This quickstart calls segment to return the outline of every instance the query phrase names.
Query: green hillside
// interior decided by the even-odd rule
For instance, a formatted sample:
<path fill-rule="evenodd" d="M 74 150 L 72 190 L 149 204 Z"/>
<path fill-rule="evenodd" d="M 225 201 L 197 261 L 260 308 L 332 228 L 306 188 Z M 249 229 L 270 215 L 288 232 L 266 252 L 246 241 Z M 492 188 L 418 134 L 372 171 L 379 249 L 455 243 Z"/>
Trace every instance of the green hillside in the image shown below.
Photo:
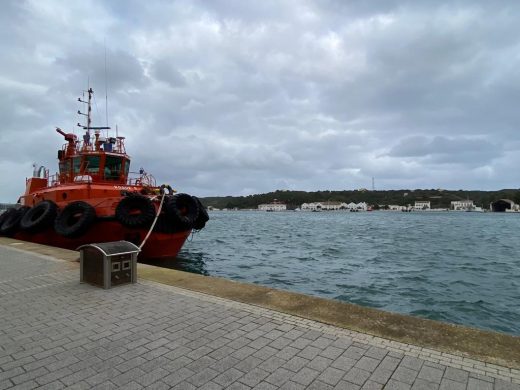
<path fill-rule="evenodd" d="M 276 199 L 287 204 L 289 209 L 298 207 L 303 203 L 326 201 L 353 202 L 365 202 L 371 205 L 413 205 L 416 200 L 430 200 L 432 208 L 449 208 L 451 201 L 469 199 L 474 201 L 475 205 L 488 208 L 491 202 L 501 199 L 509 199 L 520 204 L 520 189 L 505 189 L 497 191 L 475 191 L 428 189 L 430 190 L 418 189 L 412 190 L 404 189 L 402 190 L 374 191 L 364 190 L 328 191 L 307 192 L 303 191 L 284 191 L 278 190 L 274 192 L 244 196 L 208 197 L 201 199 L 204 205 L 221 209 L 225 208 L 252 209 L 263 203 L 270 203 Z"/>

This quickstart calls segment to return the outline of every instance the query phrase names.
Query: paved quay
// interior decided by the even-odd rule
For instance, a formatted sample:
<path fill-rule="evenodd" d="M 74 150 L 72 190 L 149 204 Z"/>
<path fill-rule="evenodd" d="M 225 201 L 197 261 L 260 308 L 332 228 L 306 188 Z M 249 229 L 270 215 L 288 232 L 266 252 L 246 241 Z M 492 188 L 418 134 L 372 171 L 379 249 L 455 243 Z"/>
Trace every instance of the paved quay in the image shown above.
<path fill-rule="evenodd" d="M 137 284 L 120 286 L 108 291 L 79 282 L 79 266 L 77 262 L 61 260 L 51 256 L 52 250 L 32 247 L 23 243 L 2 239 L 0 243 L 0 389 L 89 389 L 93 388 L 158 389 L 384 389 L 520 389 L 520 371 L 515 362 L 508 367 L 474 359 L 463 354 L 450 353 L 373 336 L 278 311 L 140 278 Z M 144 274 L 155 267 L 144 266 L 139 269 Z M 73 259 L 78 256 L 70 251 L 64 256 Z"/>

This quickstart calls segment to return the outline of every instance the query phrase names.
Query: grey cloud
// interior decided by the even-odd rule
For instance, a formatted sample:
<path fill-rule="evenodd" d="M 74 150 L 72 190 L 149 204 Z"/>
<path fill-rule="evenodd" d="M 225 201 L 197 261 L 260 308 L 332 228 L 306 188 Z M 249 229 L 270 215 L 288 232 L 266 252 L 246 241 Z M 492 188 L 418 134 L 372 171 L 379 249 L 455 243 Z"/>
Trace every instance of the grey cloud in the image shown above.
<path fill-rule="evenodd" d="M 219 195 L 269 191 L 281 187 L 306 190 L 369 187 L 373 175 L 379 188 L 424 187 L 484 188 L 514 187 L 520 178 L 510 167 L 518 166 L 518 100 L 520 93 L 518 20 L 520 5 L 511 2 L 494 4 L 463 0 L 452 2 L 398 0 L 386 1 L 266 1 L 247 4 L 241 1 L 100 1 L 64 3 L 50 0 L 43 2 L 7 2 L 0 17 L 0 48 L 6 55 L 0 65 L 0 115 L 3 125 L 0 131 L 0 170 L 27 176 L 33 160 L 55 168 L 55 151 L 62 141 L 54 132 L 54 125 L 72 131 L 77 120 L 77 99 L 89 79 L 96 93 L 94 123 L 104 123 L 104 44 L 106 40 L 110 124 L 127 137 L 127 146 L 136 167 L 144 166 L 162 182 L 170 182 L 180 189 L 200 195 Z M 1 201 L 16 198 L 24 184 L 13 186 L 6 176 L 0 175 Z"/>
<path fill-rule="evenodd" d="M 431 138 L 423 136 L 414 136 L 403 139 L 391 149 L 388 155 L 394 157 L 417 158 L 424 158 L 426 163 L 441 164 L 445 164 L 458 163 L 482 166 L 489 164 L 493 160 L 502 156 L 503 154 L 501 146 L 482 139 L 474 139 L 461 137 L 457 138 L 451 138 L 439 136 Z"/>

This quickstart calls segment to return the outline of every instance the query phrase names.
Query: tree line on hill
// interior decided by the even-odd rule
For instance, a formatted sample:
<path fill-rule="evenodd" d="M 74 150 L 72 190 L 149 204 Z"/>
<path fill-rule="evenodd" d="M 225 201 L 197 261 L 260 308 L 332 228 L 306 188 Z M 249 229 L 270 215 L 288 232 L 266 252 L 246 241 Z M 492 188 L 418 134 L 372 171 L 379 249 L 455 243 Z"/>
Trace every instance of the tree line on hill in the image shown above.
<path fill-rule="evenodd" d="M 210 206 L 219 209 L 256 209 L 259 204 L 270 203 L 276 200 L 287 204 L 288 209 L 293 209 L 299 207 L 304 203 L 332 201 L 336 202 L 355 203 L 364 202 L 377 208 L 389 205 L 412 205 L 417 201 L 430 201 L 431 208 L 450 208 L 451 201 L 472 200 L 475 205 L 488 209 L 491 202 L 501 199 L 509 199 L 520 205 L 520 189 L 504 189 L 496 191 L 479 191 L 428 189 L 418 189 L 412 190 L 405 189 L 401 190 L 370 191 L 366 190 L 322 191 L 313 192 L 280 190 L 268 193 L 243 196 L 207 197 L 200 199 L 206 207 Z"/>

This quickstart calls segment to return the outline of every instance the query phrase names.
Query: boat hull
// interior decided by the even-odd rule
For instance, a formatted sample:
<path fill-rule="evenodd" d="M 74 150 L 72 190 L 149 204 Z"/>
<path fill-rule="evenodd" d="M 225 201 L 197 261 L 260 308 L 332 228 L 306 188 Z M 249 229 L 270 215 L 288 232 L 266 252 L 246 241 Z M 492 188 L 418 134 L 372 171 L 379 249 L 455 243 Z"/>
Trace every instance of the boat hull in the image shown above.
<path fill-rule="evenodd" d="M 68 249 L 75 250 L 82 245 L 92 243 L 106 242 L 124 240 L 129 241 L 139 246 L 147 235 L 149 229 L 143 228 L 138 229 L 125 227 L 115 220 L 96 220 L 86 233 L 76 238 L 67 238 L 57 234 L 51 227 L 40 232 L 34 233 L 19 231 L 13 235 L 14 238 L 25 241 Z M 147 240 L 140 253 L 138 258 L 139 260 L 170 259 L 176 257 L 192 230 L 180 231 L 182 232 L 170 233 L 152 232 Z"/>

